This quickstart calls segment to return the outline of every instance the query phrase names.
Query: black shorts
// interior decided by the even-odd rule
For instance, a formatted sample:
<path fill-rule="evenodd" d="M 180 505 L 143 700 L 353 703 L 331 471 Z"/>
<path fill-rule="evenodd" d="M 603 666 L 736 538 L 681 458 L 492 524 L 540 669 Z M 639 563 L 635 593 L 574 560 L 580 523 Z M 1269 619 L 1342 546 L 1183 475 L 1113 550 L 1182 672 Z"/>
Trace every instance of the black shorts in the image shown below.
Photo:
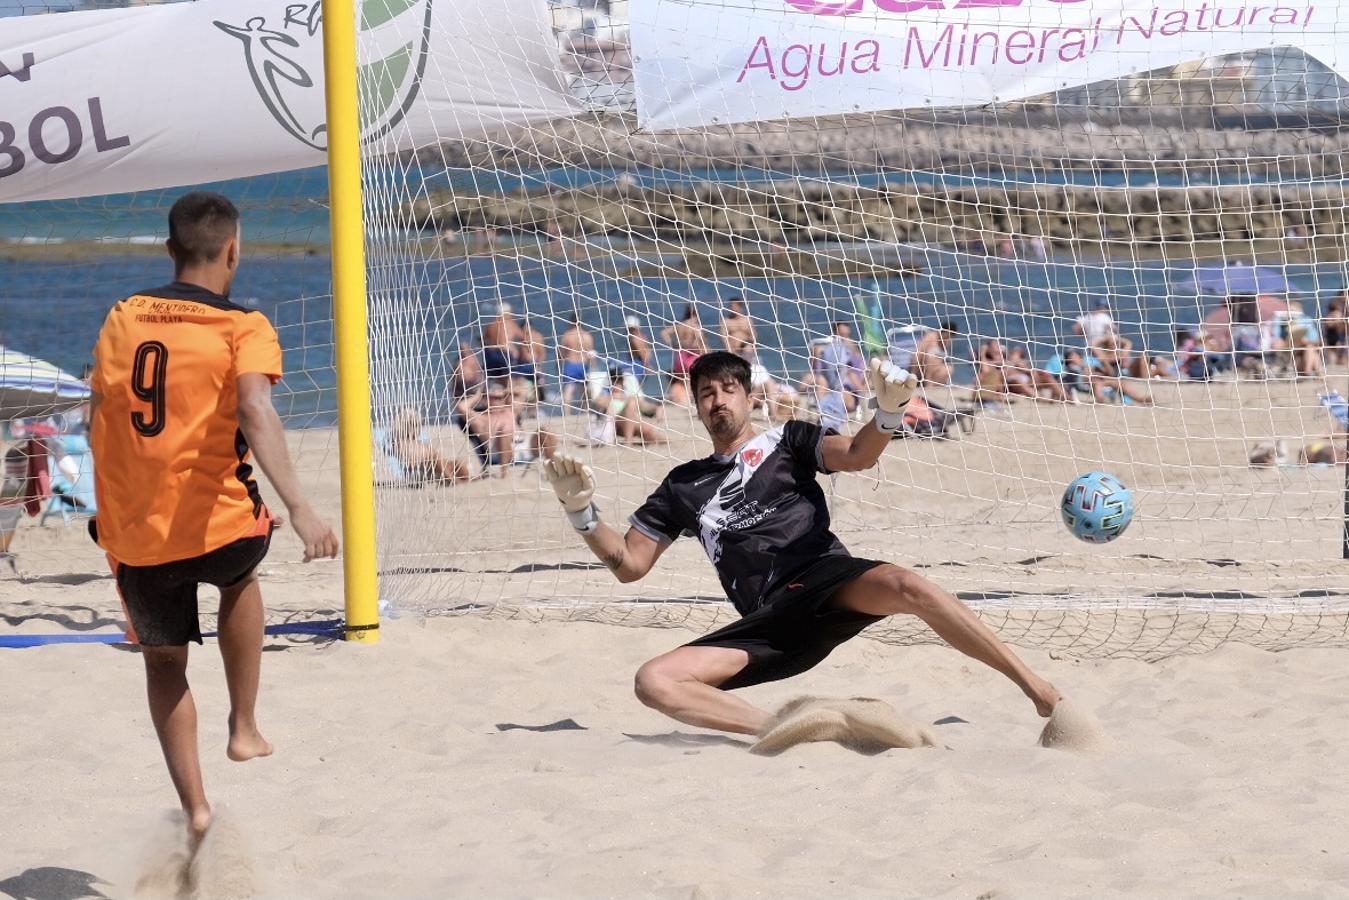
<path fill-rule="evenodd" d="M 152 566 L 133 566 L 117 562 L 116 582 L 139 644 L 145 646 L 181 646 L 190 642 L 202 643 L 198 609 L 197 589 L 200 584 L 209 584 L 221 588 L 231 587 L 247 580 L 269 551 L 270 533 L 243 538 L 200 556 Z"/>
<path fill-rule="evenodd" d="M 843 556 L 830 556 L 822 559 L 796 575 L 764 606 L 739 620 L 686 645 L 724 647 L 746 650 L 750 658 L 746 667 L 717 687 L 730 690 L 791 677 L 817 666 L 838 646 L 856 636 L 868 626 L 885 618 L 842 609 L 832 603 L 833 596 L 839 589 L 882 562 Z"/>

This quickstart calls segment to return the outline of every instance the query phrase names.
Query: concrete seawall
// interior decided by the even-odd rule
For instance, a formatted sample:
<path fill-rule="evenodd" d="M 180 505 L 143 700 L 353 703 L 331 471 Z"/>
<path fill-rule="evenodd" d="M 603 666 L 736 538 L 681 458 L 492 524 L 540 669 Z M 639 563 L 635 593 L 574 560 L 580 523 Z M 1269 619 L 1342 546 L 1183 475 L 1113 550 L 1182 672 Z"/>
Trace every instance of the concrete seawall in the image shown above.
<path fill-rule="evenodd" d="M 576 166 L 625 169 L 647 165 L 676 173 L 705 168 L 743 168 L 744 182 L 689 182 L 677 188 L 647 187 L 616 181 L 576 188 L 498 195 L 456 189 L 405 203 L 400 213 L 427 230 L 493 228 L 516 234 L 551 231 L 564 236 L 611 235 L 642 241 L 670 240 L 693 246 L 750 243 L 758 247 L 844 241 L 961 244 L 995 241 L 1004 236 L 1037 237 L 1053 248 L 1089 244 L 1107 254 L 1174 255 L 1188 247 L 1203 258 L 1230 253 L 1345 259 L 1346 165 L 1349 161 L 1349 135 L 1342 129 L 1202 129 L 1058 121 L 1057 112 L 1022 110 L 1019 123 L 968 112 L 964 123 L 909 118 L 856 126 L 841 120 L 802 128 L 781 124 L 656 135 L 634 132 L 629 121 L 610 118 L 570 120 L 494 143 L 444 147 L 445 164 L 495 166 L 508 171 Z M 910 172 L 978 174 L 1007 180 L 1006 186 L 915 185 L 905 180 L 869 187 L 807 174 L 795 179 L 780 173 L 821 171 L 904 176 Z M 1145 173 L 1129 187 L 1034 183 L 1024 172 Z M 1194 187 L 1165 186 L 1183 172 Z M 1162 185 L 1138 185 L 1154 175 Z"/>
<path fill-rule="evenodd" d="M 642 241 L 670 240 L 686 246 L 745 243 L 766 246 L 845 241 L 959 244 L 995 241 L 1003 236 L 1038 237 L 1053 246 L 1086 243 L 1133 247 L 1144 253 L 1165 251 L 1167 245 L 1275 243 L 1291 251 L 1343 259 L 1346 230 L 1346 190 L 1345 185 L 1101 188 L 1052 185 L 944 188 L 940 186 L 866 187 L 817 181 L 777 181 L 752 184 L 703 183 L 673 190 L 609 185 L 503 196 L 448 191 L 407 203 L 402 213 L 423 228 L 437 230 L 491 228 L 517 234 L 552 231 L 562 236 L 611 235 Z"/>

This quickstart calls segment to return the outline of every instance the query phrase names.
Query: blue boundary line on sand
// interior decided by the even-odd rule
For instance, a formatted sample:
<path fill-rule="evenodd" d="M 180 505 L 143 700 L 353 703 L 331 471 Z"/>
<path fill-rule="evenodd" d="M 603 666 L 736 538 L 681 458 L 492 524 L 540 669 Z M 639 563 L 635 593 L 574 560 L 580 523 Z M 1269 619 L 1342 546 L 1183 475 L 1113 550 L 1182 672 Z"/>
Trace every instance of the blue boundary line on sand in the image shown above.
<path fill-rule="evenodd" d="M 24 649 L 41 646 L 60 644 L 118 644 L 126 642 L 124 632 L 102 632 L 98 633 L 76 633 L 0 635 L 0 649 Z M 312 635 L 336 638 L 343 636 L 344 620 L 334 619 L 308 622 L 282 623 L 264 627 L 265 635 Z M 215 637 L 217 632 L 207 632 L 202 637 Z"/>

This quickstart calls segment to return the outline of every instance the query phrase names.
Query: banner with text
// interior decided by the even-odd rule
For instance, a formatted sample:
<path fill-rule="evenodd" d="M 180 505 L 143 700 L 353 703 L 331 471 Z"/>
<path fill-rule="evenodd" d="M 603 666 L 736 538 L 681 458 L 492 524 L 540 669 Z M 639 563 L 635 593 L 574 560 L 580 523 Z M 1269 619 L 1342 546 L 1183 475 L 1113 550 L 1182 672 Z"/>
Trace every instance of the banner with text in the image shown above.
<path fill-rule="evenodd" d="M 1223 54 L 1275 46 L 1298 47 L 1344 76 L 1349 76 L 1349 0 L 1273 0 L 1273 5 L 1183 0 L 838 0 L 638 0 L 632 4 L 632 37 L 638 114 L 641 127 L 652 130 L 917 107 L 960 106 L 1011 100 Z"/>
<path fill-rule="evenodd" d="M 280 0 L 201 0 L 196 3 L 0 18 L 0 202 L 77 197 L 193 184 L 324 164 L 326 139 L 321 3 Z M 566 94 L 544 0 L 363 0 L 358 16 L 363 141 L 376 152 L 392 152 L 487 135 L 505 126 L 540 122 L 572 114 L 576 107 Z"/>

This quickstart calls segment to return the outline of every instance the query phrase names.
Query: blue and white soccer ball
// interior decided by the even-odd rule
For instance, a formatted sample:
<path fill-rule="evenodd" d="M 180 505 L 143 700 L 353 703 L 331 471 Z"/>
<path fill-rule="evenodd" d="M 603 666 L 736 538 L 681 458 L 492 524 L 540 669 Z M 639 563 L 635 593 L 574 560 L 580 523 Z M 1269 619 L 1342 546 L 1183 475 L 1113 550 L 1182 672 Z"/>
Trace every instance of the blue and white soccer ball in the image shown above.
<path fill-rule="evenodd" d="M 1117 477 L 1104 472 L 1095 471 L 1079 476 L 1068 485 L 1063 495 L 1060 510 L 1066 526 L 1078 539 L 1093 543 L 1107 543 L 1119 537 L 1129 525 L 1134 513 L 1133 494 Z"/>

